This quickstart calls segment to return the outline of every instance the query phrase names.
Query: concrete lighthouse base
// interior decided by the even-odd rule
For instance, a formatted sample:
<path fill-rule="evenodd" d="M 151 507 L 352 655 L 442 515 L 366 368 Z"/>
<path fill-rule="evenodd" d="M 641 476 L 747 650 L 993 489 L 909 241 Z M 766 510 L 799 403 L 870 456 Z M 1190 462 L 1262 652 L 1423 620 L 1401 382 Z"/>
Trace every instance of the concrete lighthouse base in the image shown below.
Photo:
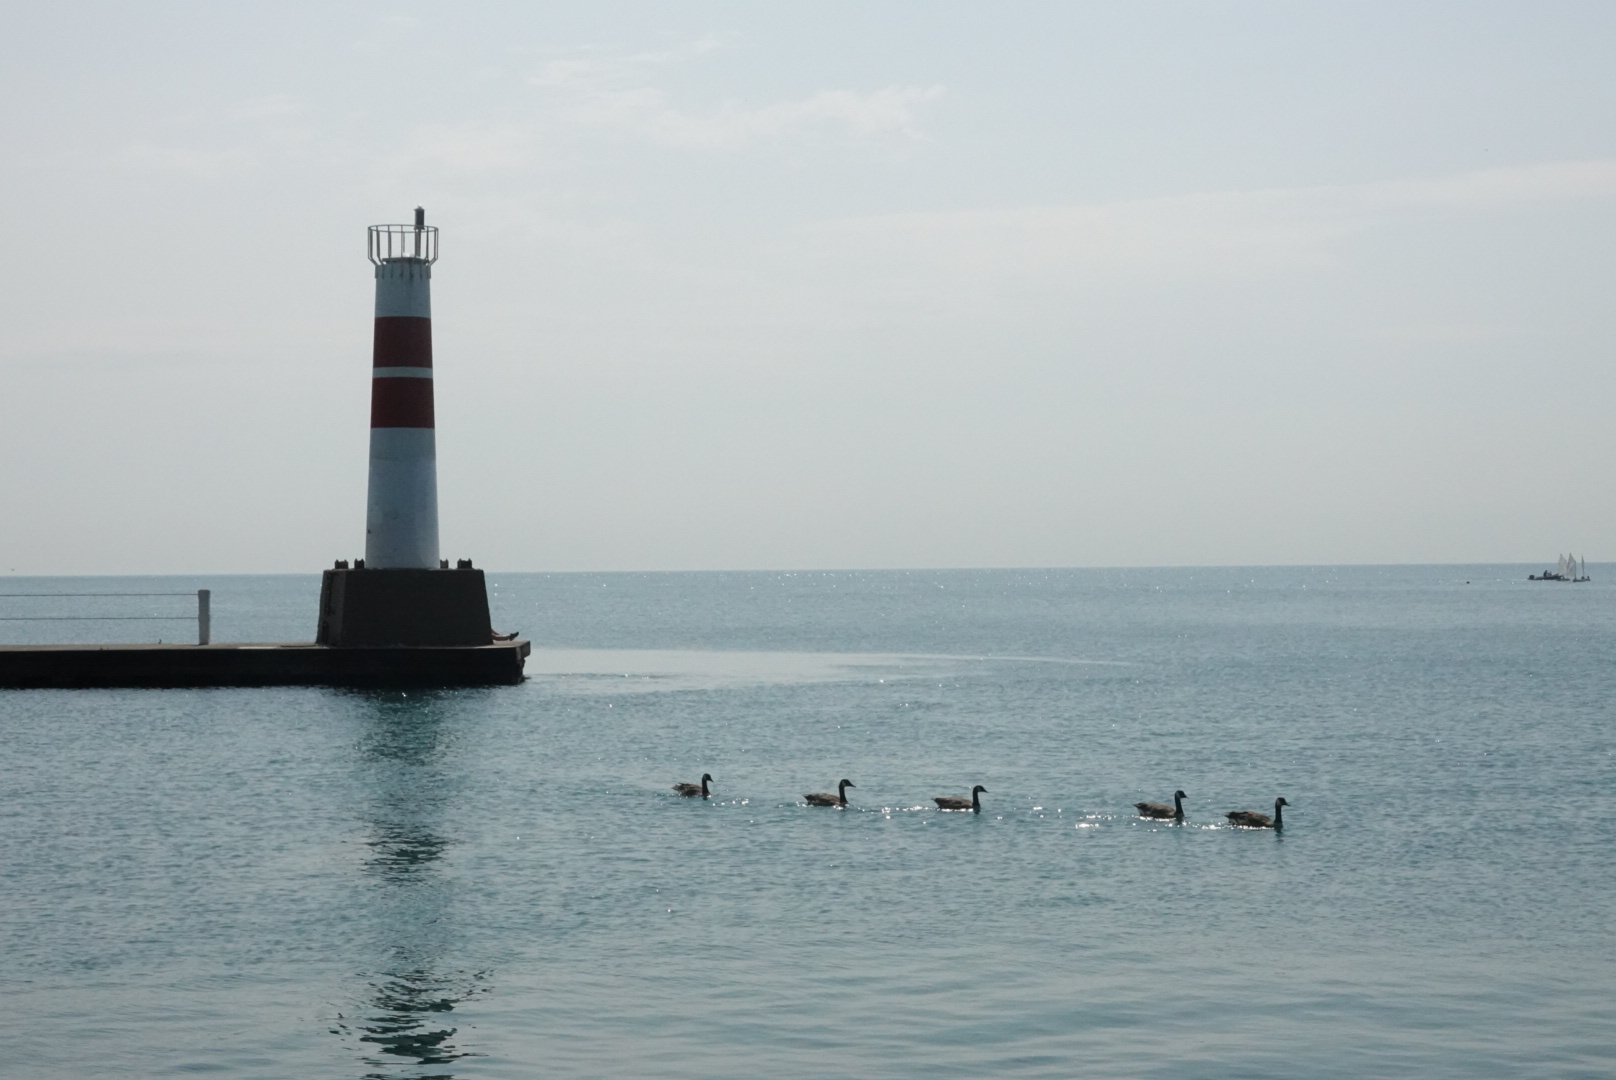
<path fill-rule="evenodd" d="M 334 569 L 324 571 L 316 644 L 334 647 L 458 647 L 487 646 L 494 642 L 483 570 L 463 569 Z"/>

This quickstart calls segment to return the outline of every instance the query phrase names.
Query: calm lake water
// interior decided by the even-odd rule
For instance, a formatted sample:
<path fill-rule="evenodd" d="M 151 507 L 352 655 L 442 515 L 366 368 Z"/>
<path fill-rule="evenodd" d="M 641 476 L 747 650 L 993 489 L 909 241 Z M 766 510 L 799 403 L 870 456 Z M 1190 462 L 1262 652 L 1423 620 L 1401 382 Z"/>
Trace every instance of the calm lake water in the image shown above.
<path fill-rule="evenodd" d="M 535 642 L 521 687 L 410 693 L 324 690 L 0 691 L 0 1072 L 21 1077 L 894 1077 L 1607 1077 L 1616 1071 L 1616 567 L 1592 567 L 1593 584 L 1527 583 L 1528 566 L 490 576 L 496 624 Z M 308 640 L 319 586 L 313 576 L 176 579 L 8 579 L 5 592 L 213 591 L 216 640 Z M 185 640 L 187 624 L 0 622 L 5 640 Z M 1 614 L 186 614 L 185 598 L 4 599 Z M 1224 810 L 1268 809 L 1288 798 L 1283 834 L 1226 828 Z M 1137 820 L 1130 804 L 1187 790 L 1184 826 Z M 986 786 L 982 814 L 939 814 L 929 796 L 964 793 Z M 844 776 L 855 782 L 845 813 L 802 804 Z M 711 801 L 677 799 L 670 783 L 714 775 Z"/>

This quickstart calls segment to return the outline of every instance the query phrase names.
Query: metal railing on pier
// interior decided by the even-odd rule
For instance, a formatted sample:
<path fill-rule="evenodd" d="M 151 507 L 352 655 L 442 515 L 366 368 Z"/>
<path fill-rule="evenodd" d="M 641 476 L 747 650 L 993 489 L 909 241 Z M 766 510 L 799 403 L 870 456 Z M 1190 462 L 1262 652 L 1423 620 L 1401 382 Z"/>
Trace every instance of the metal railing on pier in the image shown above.
<path fill-rule="evenodd" d="M 196 619 L 199 646 L 211 643 L 211 590 L 201 589 L 194 592 L 124 592 L 42 593 L 0 593 L 0 598 L 58 599 L 96 597 L 195 597 L 197 602 Z M 190 622 L 193 616 L 61 615 L 33 615 L 29 616 L 0 616 L 0 622 L 73 621 L 123 622 L 129 621 L 170 622 Z"/>

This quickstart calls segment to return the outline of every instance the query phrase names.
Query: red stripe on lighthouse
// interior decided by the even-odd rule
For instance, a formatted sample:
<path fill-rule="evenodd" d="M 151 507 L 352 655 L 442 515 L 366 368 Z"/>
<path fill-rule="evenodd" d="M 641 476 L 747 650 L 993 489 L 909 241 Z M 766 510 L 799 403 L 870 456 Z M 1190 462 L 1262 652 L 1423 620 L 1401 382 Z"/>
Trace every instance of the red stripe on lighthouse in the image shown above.
<path fill-rule="evenodd" d="M 431 319 L 409 316 L 382 316 L 376 318 L 373 341 L 373 366 L 432 367 Z"/>
<path fill-rule="evenodd" d="M 371 428 L 434 428 L 433 380 L 428 378 L 377 378 L 372 380 L 372 403 Z"/>
<path fill-rule="evenodd" d="M 410 377 L 398 378 L 373 378 L 371 426 L 375 428 L 434 428 L 433 380 L 429 378 Z M 373 367 L 379 369 L 415 368 L 430 371 L 432 364 L 431 319 L 413 316 L 380 316 L 375 319 L 373 346 Z"/>

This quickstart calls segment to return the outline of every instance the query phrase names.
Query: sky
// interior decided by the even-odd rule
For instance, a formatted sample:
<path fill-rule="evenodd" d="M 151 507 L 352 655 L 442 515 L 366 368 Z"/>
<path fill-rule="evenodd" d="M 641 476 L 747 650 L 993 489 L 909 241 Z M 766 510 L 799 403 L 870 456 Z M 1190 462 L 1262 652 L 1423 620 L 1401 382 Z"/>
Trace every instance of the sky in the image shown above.
<path fill-rule="evenodd" d="M 366 225 L 407 221 L 418 204 L 442 233 L 433 289 L 442 555 L 510 571 L 1547 562 L 1566 549 L 1603 562 L 1616 550 L 1613 265 L 1616 247 L 1616 4 L 1540 2 L 846 3 L 66 3 L 0 6 L 0 574 L 308 572 L 363 553 L 373 275 L 364 250 Z"/>

